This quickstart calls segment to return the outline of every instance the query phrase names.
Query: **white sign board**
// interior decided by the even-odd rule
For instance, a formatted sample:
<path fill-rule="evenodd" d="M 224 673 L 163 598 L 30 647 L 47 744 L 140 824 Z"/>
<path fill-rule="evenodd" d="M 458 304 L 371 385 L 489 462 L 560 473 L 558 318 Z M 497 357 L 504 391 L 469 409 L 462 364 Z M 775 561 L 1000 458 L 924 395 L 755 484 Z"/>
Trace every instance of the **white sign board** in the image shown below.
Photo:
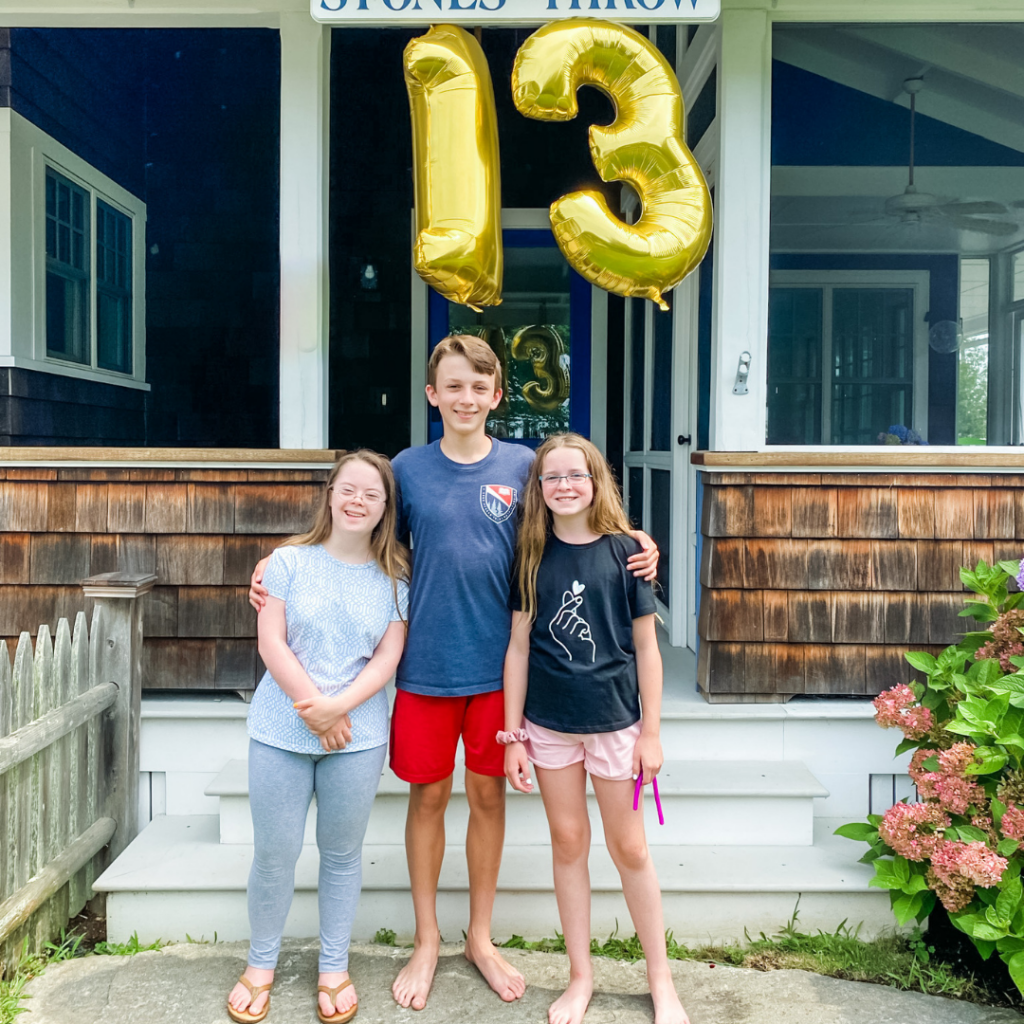
<path fill-rule="evenodd" d="M 335 24 L 414 26 L 445 23 L 475 26 L 499 25 L 514 26 L 536 26 L 555 20 L 584 17 L 618 21 L 631 24 L 711 22 L 718 18 L 722 0 L 309 0 L 312 17 L 318 21 Z"/>

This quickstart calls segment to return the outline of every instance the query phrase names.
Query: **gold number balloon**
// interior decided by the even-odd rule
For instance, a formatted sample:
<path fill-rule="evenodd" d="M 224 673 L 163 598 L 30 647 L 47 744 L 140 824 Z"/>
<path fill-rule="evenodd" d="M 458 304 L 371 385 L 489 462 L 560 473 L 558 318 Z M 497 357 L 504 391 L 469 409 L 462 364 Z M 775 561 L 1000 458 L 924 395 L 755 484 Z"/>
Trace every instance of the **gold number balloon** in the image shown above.
<path fill-rule="evenodd" d="M 512 86 L 515 105 L 526 117 L 552 121 L 571 120 L 577 113 L 576 89 L 592 84 L 610 96 L 617 111 L 611 125 L 590 127 L 590 145 L 593 161 L 602 181 L 628 181 L 640 195 L 643 215 L 631 226 L 612 214 L 602 194 L 593 190 L 574 191 L 553 202 L 549 212 L 557 243 L 570 264 L 588 281 L 616 294 L 649 298 L 667 310 L 663 294 L 681 282 L 700 262 L 708 248 L 712 227 L 711 199 L 701 170 L 682 139 L 683 107 L 679 84 L 668 62 L 646 38 L 625 26 L 589 19 L 549 23 L 528 38 L 515 57 Z"/>
<path fill-rule="evenodd" d="M 522 388 L 522 395 L 530 407 L 539 412 L 551 412 L 558 408 L 569 395 L 569 375 L 561 363 L 564 347 L 561 337 L 556 330 L 540 325 L 523 327 L 514 335 L 510 347 L 512 358 L 518 361 L 530 361 L 537 380 L 526 382 Z"/>
<path fill-rule="evenodd" d="M 502 273 L 499 150 L 493 89 L 486 60 L 477 39 L 458 27 L 441 25 L 408 43 L 404 54 L 404 69 L 412 117 L 417 239 L 413 250 L 416 271 L 429 285 L 450 300 L 474 308 L 501 303 Z"/>

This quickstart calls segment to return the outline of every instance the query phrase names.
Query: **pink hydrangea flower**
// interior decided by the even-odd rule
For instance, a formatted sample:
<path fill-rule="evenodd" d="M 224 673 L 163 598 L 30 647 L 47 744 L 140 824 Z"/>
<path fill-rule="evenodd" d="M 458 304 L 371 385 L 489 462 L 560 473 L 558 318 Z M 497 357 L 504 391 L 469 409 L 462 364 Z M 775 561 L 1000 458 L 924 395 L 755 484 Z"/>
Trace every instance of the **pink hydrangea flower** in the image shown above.
<path fill-rule="evenodd" d="M 1024 839 L 1024 810 L 1016 806 L 1008 807 L 1001 820 L 1000 829 L 1003 835 L 1007 838 L 1018 841 Z"/>
<path fill-rule="evenodd" d="M 927 803 L 912 804 L 898 803 L 886 812 L 879 826 L 879 833 L 882 840 L 898 854 L 909 860 L 919 862 L 929 858 L 942 838 L 941 831 L 950 825 L 950 820 L 941 807 Z"/>
<path fill-rule="evenodd" d="M 929 709 L 916 704 L 916 697 L 908 684 L 900 684 L 880 694 L 873 702 L 876 713 L 876 721 L 884 728 L 896 727 L 900 729 L 908 739 L 923 739 L 933 728 L 933 719 Z"/>
<path fill-rule="evenodd" d="M 947 750 L 941 751 L 938 755 L 939 764 L 942 772 L 966 778 L 966 769 L 975 761 L 975 746 L 968 742 L 958 742 Z"/>
<path fill-rule="evenodd" d="M 944 810 L 948 811 L 954 814 L 966 814 L 969 806 L 974 805 L 978 807 L 984 804 L 985 797 L 984 790 L 976 783 L 951 775 L 939 774 L 934 778 L 933 785 L 936 798 Z"/>
<path fill-rule="evenodd" d="M 972 902 L 975 892 L 975 887 L 968 879 L 958 876 L 952 876 L 948 885 L 940 879 L 933 868 L 929 868 L 926 875 L 927 885 L 934 891 L 945 908 L 951 912 L 957 912 L 963 910 Z"/>
<path fill-rule="evenodd" d="M 931 856 L 931 865 L 937 877 L 947 885 L 952 887 L 956 878 L 968 879 L 973 885 L 984 887 L 995 886 L 1000 880 L 1008 864 L 1007 860 L 988 848 L 985 843 L 979 842 L 964 843 L 943 840 L 936 845 Z"/>
<path fill-rule="evenodd" d="M 919 796 L 923 799 L 936 799 L 937 795 L 934 789 L 934 782 L 938 777 L 938 773 L 927 771 L 922 763 L 939 752 L 923 748 L 914 752 L 908 769 L 908 773 L 917 788 Z"/>

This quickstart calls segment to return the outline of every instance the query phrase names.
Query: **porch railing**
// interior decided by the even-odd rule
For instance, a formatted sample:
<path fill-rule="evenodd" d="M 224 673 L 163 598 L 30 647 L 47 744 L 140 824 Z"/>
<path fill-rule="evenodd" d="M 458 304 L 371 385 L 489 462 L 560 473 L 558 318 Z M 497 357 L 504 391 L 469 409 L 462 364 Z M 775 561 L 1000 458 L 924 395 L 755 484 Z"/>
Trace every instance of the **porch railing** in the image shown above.
<path fill-rule="evenodd" d="M 91 630 L 87 630 L 85 612 L 77 613 L 73 635 L 66 618 L 59 619 L 54 643 L 48 625 L 40 625 L 34 649 L 29 632 L 20 634 L 12 669 L 5 641 L 0 641 L 0 819 L 6 837 L 0 847 L 0 952 L 5 966 L 17 959 L 27 938 L 29 950 L 36 951 L 81 910 L 92 894 L 91 884 L 100 871 L 127 846 L 136 833 L 138 794 L 142 627 L 139 597 L 152 588 L 156 576 L 109 573 L 82 581 L 84 596 L 94 600 Z"/>

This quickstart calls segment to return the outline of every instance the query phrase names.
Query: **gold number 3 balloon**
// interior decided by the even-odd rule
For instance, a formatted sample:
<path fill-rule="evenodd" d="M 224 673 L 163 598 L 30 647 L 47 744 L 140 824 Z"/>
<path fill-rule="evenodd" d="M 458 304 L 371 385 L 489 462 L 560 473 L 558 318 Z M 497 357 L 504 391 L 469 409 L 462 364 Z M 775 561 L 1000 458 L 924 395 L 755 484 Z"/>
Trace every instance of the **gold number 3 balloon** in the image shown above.
<path fill-rule="evenodd" d="M 552 203 L 550 215 L 555 237 L 568 262 L 589 282 L 619 295 L 649 298 L 667 310 L 663 294 L 677 285 L 702 261 L 712 234 L 711 198 L 699 166 L 682 140 L 683 108 L 679 84 L 667 61 L 646 38 L 626 27 L 589 18 L 547 24 L 528 38 L 515 57 L 512 82 L 515 105 L 524 116 L 549 121 L 571 120 L 577 113 L 576 91 L 582 85 L 594 85 L 611 97 L 617 113 L 612 125 L 590 127 L 590 145 L 593 161 L 602 181 L 628 181 L 639 193 L 643 214 L 633 226 L 613 215 L 601 193 L 590 189 L 570 193 Z"/>
<path fill-rule="evenodd" d="M 500 180 L 497 125 L 493 89 L 485 57 L 476 38 L 456 26 L 441 25 L 408 43 L 404 56 L 405 77 L 412 117 L 417 239 L 414 248 L 414 266 L 426 283 L 450 300 L 475 308 L 500 304 L 503 266 L 500 215 Z"/>

